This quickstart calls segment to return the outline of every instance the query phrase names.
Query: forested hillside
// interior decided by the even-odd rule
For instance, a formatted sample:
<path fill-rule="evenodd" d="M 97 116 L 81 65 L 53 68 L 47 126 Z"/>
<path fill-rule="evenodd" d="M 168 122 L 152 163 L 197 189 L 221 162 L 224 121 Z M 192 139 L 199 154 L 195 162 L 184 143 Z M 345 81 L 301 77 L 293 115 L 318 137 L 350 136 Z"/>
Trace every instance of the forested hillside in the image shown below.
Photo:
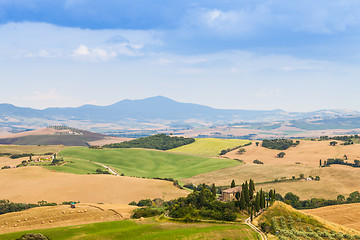
<path fill-rule="evenodd" d="M 150 149 L 167 150 L 175 148 L 195 142 L 195 138 L 173 137 L 169 136 L 165 134 L 159 134 L 151 136 L 140 138 L 133 140 L 125 142 L 105 145 L 102 147 L 109 148 L 145 148 Z"/>

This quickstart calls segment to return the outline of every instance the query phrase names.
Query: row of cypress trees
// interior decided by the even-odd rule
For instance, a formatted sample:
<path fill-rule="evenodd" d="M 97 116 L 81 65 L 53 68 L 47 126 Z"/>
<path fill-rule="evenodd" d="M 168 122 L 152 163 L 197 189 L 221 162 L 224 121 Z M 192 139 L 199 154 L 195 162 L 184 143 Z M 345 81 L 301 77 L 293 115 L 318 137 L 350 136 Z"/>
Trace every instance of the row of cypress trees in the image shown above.
<path fill-rule="evenodd" d="M 241 185 L 241 194 L 240 192 L 236 192 L 235 197 L 236 201 L 236 205 L 238 206 L 240 210 L 246 210 L 251 214 L 256 213 L 265 208 L 268 207 L 269 203 L 272 204 L 275 200 L 275 194 L 276 194 L 275 190 L 270 190 L 269 192 L 265 192 L 261 188 L 260 191 L 255 192 L 255 186 L 254 182 L 251 178 L 249 182 L 249 184 L 247 181 Z M 236 181 L 232 180 L 231 185 L 232 188 L 236 186 L 235 182 Z"/>

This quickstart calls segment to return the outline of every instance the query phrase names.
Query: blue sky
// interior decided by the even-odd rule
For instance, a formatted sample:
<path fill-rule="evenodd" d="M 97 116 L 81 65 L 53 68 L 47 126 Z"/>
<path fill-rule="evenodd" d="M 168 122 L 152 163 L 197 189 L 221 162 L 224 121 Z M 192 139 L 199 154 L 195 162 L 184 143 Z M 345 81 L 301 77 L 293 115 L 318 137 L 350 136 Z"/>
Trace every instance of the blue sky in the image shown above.
<path fill-rule="evenodd" d="M 183 102 L 192 102 L 219 108 L 258 109 L 282 109 L 292 111 L 307 111 L 328 108 L 346 108 L 360 110 L 358 102 L 358 92 L 360 85 L 360 2 L 356 0 L 319 0 L 315 1 L 261 0 L 220 1 L 210 0 L 193 1 L 189 0 L 158 1 L 136 0 L 128 1 L 116 0 L 0 0 L 0 77 L 2 93 L 0 101 L 22 106 L 41 108 L 52 106 L 77 106 L 88 103 L 107 105 L 126 98 L 135 99 L 161 95 Z"/>

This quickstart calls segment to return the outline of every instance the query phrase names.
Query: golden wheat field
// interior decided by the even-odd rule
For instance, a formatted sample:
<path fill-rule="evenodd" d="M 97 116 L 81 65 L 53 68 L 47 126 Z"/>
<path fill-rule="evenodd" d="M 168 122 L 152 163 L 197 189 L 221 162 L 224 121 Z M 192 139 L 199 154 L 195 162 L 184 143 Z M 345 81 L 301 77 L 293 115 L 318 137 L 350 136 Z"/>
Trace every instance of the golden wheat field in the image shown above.
<path fill-rule="evenodd" d="M 351 228 L 355 230 L 360 231 L 360 203 L 355 203 L 351 204 L 347 204 L 331 206 L 328 206 L 316 209 L 302 210 L 302 212 L 316 216 L 328 221 L 334 223 L 345 226 L 346 227 Z"/>
<path fill-rule="evenodd" d="M 2 199 L 8 199 L 14 202 L 36 203 L 41 200 L 52 202 L 60 203 L 64 201 L 77 201 L 89 203 L 114 203 L 127 204 L 132 201 L 137 201 L 148 198 L 152 199 L 157 198 L 161 198 L 167 200 L 187 195 L 187 191 L 174 187 L 172 182 L 149 179 L 116 176 L 112 175 L 79 175 L 64 173 L 53 172 L 41 167 L 23 167 L 21 168 L 0 170 L 0 182 L 4 183 L 0 189 L 0 195 Z"/>
<path fill-rule="evenodd" d="M 89 223 L 109 221 L 115 221 L 129 219 L 132 211 L 136 207 L 123 204 L 90 204 L 81 203 L 76 204 L 76 208 L 72 208 L 68 205 L 48 206 L 29 209 L 20 212 L 16 212 L 0 215 L 0 234 L 3 233 L 14 232 L 27 230 L 48 228 L 69 226 Z"/>
<path fill-rule="evenodd" d="M 346 195 L 360 188 L 360 180 L 358 177 L 360 173 L 360 168 L 354 168 L 349 166 L 333 165 L 331 167 L 321 168 L 319 166 L 320 158 L 323 161 L 329 158 L 342 158 L 345 153 L 348 157 L 349 161 L 360 159 L 360 145 L 356 144 L 347 146 L 339 145 L 334 147 L 329 145 L 329 141 L 309 141 L 301 140 L 299 146 L 292 147 L 284 151 L 286 154 L 284 158 L 277 158 L 276 154 L 280 152 L 279 150 L 271 150 L 254 144 L 243 148 L 247 151 L 243 154 L 237 154 L 238 149 L 228 153 L 226 157 L 231 158 L 235 158 L 243 160 L 245 164 L 198 175 L 191 178 L 183 179 L 185 183 L 201 184 L 201 183 L 221 185 L 230 185 L 232 178 L 237 183 L 241 183 L 252 178 L 257 183 L 279 180 L 283 178 L 291 179 L 294 175 L 297 179 L 301 173 L 306 177 L 311 176 L 319 176 L 321 181 L 307 181 L 303 180 L 272 183 L 257 185 L 257 188 L 262 188 L 266 190 L 272 188 L 276 188 L 277 192 L 283 195 L 288 192 L 292 192 L 298 195 L 302 199 L 307 199 L 315 197 L 319 198 L 334 199 L 340 194 Z M 262 161 L 264 165 L 252 163 L 256 159 Z"/>

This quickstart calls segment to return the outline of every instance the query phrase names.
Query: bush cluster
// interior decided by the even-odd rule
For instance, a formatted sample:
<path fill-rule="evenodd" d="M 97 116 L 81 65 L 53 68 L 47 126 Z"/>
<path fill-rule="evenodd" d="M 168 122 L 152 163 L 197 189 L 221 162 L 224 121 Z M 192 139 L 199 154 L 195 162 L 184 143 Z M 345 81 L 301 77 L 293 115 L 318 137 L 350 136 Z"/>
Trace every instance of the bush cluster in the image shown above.
<path fill-rule="evenodd" d="M 159 215 L 163 213 L 163 211 L 156 209 L 148 207 L 144 207 L 146 208 L 134 209 L 132 217 L 134 218 L 138 218 L 145 217 L 143 218 L 155 216 Z"/>
<path fill-rule="evenodd" d="M 298 141 L 294 142 L 293 140 L 287 139 L 272 139 L 270 140 L 264 139 L 262 143 L 262 147 L 268 148 L 271 149 L 281 150 L 285 150 L 293 146 L 297 146 L 300 142 Z"/>

